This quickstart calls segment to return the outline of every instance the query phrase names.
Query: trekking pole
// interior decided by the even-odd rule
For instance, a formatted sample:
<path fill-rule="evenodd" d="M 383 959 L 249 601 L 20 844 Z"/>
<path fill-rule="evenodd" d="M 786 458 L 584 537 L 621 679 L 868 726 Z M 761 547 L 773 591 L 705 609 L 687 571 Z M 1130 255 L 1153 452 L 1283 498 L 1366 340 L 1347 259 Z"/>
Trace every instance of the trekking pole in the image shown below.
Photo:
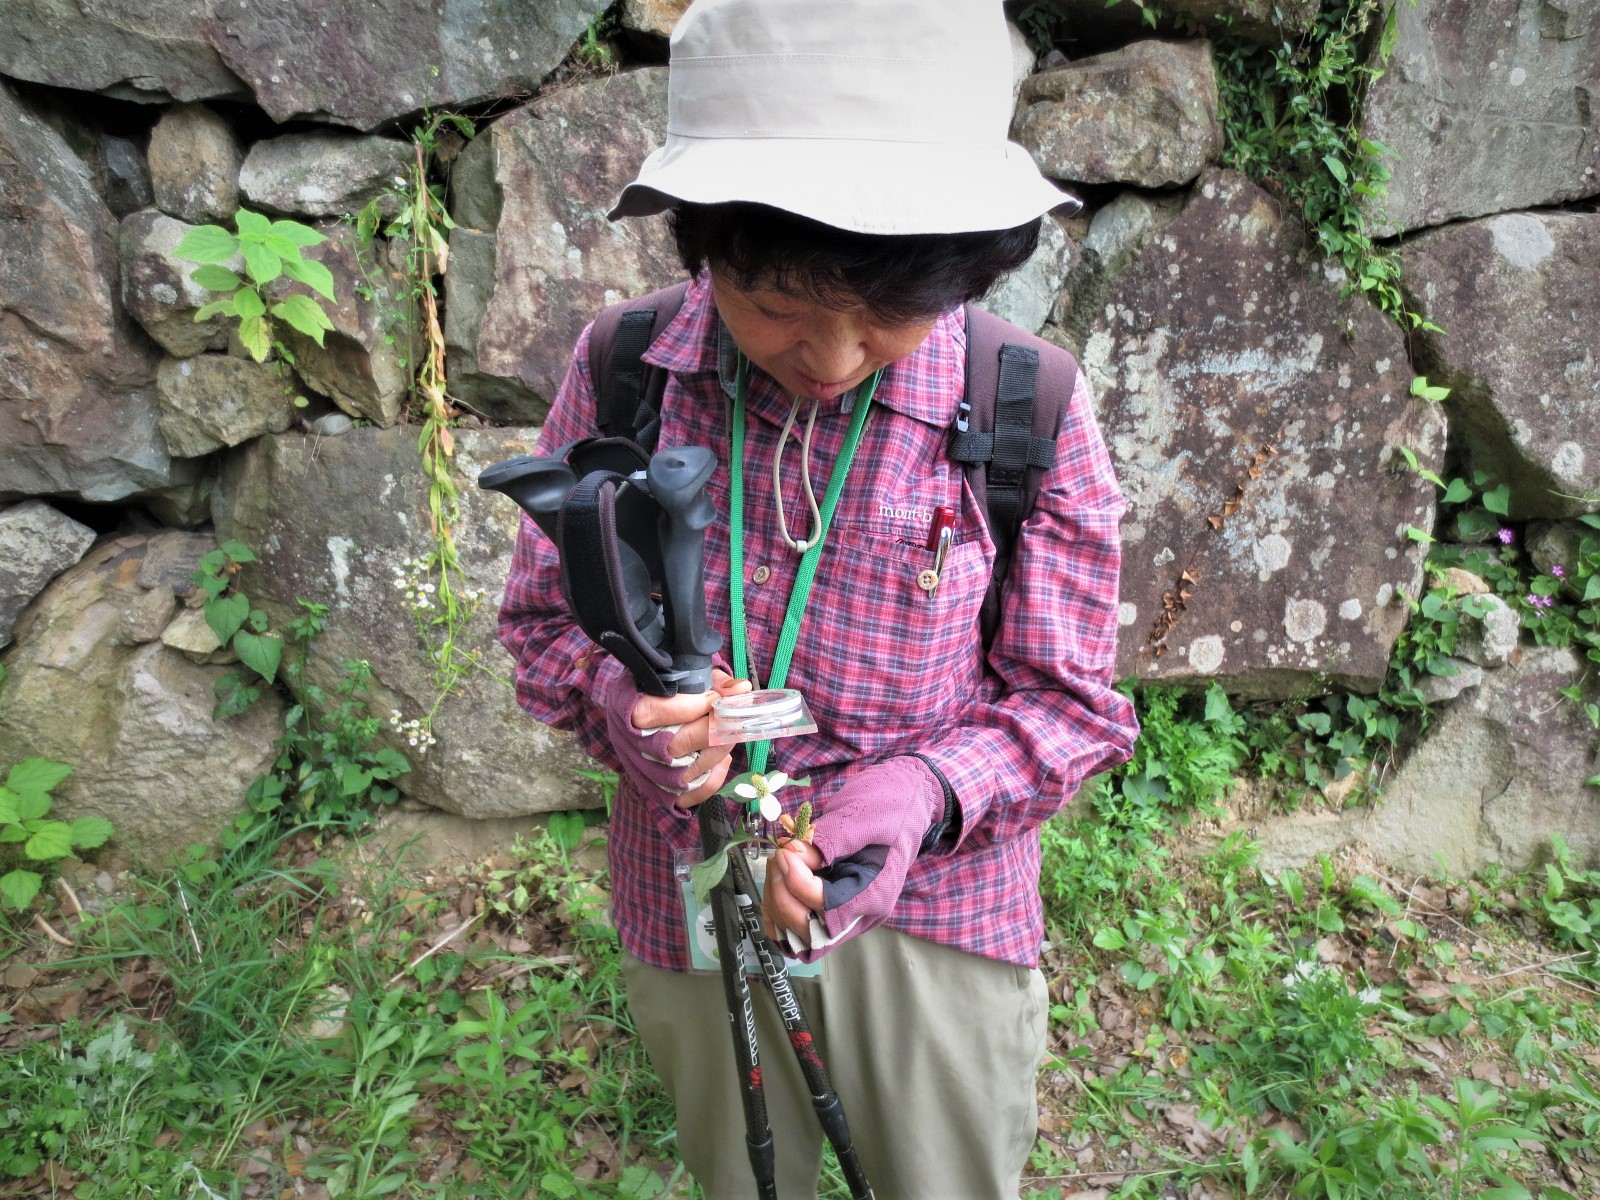
<path fill-rule="evenodd" d="M 758 896 L 745 856 L 735 848 L 730 851 L 732 889 L 743 934 L 751 942 L 806 1083 L 819 1124 L 832 1145 L 853 1200 L 872 1200 L 873 1192 L 857 1156 L 843 1108 L 820 1055 L 798 996 L 794 991 L 782 958 L 766 935 L 758 909 Z"/>
<path fill-rule="evenodd" d="M 775 1156 L 760 1067 L 758 1035 L 753 1001 L 745 975 L 733 878 L 726 874 L 713 889 L 711 905 L 714 931 L 745 1120 L 747 1152 L 760 1200 L 776 1200 Z M 702 802 L 697 813 L 703 854 L 708 859 L 721 852 L 737 862 L 740 853 L 727 845 L 733 829 L 725 798 L 715 794 Z"/>

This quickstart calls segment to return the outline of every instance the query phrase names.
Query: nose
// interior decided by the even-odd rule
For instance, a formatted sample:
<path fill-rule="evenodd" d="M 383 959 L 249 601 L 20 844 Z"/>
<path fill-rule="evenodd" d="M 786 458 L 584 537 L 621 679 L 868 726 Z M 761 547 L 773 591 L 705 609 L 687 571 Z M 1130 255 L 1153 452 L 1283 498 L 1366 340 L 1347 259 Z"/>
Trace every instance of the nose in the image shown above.
<path fill-rule="evenodd" d="M 816 322 L 806 332 L 802 345 L 802 369 L 813 378 L 825 383 L 837 382 L 853 378 L 868 359 L 864 327 L 849 314 L 830 313 L 827 319 Z"/>

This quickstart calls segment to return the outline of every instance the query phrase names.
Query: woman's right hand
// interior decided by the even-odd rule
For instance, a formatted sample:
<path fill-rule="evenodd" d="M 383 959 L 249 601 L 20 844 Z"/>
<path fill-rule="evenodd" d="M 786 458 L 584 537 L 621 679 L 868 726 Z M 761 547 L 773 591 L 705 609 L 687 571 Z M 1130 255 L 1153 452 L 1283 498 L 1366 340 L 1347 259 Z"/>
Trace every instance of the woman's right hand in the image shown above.
<path fill-rule="evenodd" d="M 709 746 L 711 705 L 720 697 L 750 691 L 750 684 L 714 667 L 711 689 L 705 693 L 662 697 L 641 695 L 628 674 L 624 671 L 607 691 L 604 704 L 613 747 L 633 781 L 642 788 L 672 795 L 675 806 L 689 811 L 720 789 L 727 777 L 733 746 Z"/>

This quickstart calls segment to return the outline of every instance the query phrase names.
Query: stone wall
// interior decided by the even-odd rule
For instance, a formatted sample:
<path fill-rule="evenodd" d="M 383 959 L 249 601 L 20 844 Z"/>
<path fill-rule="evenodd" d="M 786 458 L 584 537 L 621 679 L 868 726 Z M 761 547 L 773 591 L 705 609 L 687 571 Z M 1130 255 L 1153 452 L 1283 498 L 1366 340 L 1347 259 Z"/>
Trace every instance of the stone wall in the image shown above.
<path fill-rule="evenodd" d="M 573 50 L 605 0 L 548 0 L 507 15 L 483 6 L 386 5 L 382 22 L 352 0 L 245 5 L 21 0 L 0 43 L 0 690 L 0 765 L 36 753 L 75 762 L 61 807 L 113 816 L 125 849 L 145 853 L 210 836 L 258 770 L 277 710 L 213 722 L 203 695 L 224 667 L 197 631 L 191 565 L 219 536 L 244 539 L 260 556 L 244 583 L 278 622 L 303 599 L 329 605 L 330 623 L 305 678 L 327 684 L 347 657 L 369 660 L 380 714 L 423 715 L 432 678 L 394 575 L 431 544 L 407 387 L 412 346 L 394 322 L 409 303 L 393 247 L 361 248 L 348 219 L 372 199 L 391 217 L 423 110 L 468 112 L 478 136 L 446 145 L 439 179 L 454 221 L 440 306 L 451 395 L 467 415 L 457 437 L 463 569 L 484 600 L 466 635 L 485 665 L 438 711 L 435 748 L 401 783 L 415 801 L 470 817 L 500 818 L 597 802 L 570 738 L 528 721 L 515 706 L 492 621 L 515 527 L 510 507 L 472 488 L 482 466 L 531 447 L 576 335 L 601 305 L 672 282 L 680 272 L 661 220 L 608 224 L 603 209 L 664 132 L 666 38 L 684 0 L 626 0 L 604 65 L 580 62 Z M 1423 548 L 1406 530 L 1434 528 L 1433 490 L 1399 462 L 1402 447 L 1436 470 L 1448 451 L 1514 485 L 1515 517 L 1555 545 L 1600 504 L 1600 134 L 1592 101 L 1600 76 L 1600 6 L 1591 1 L 1421 0 L 1396 6 L 1396 49 L 1363 108 L 1363 130 L 1396 150 L 1389 198 L 1370 213 L 1381 234 L 1399 239 L 1411 301 L 1441 328 L 1407 339 L 1320 253 L 1283 200 L 1222 166 L 1213 27 L 1267 40 L 1309 27 L 1315 4 L 1185 0 L 1154 34 L 1098 0 L 1056 0 L 1086 54 L 1036 63 L 1019 35 L 1015 136 L 1049 175 L 1091 199 L 1082 217 L 1047 220 L 1038 255 L 985 303 L 1080 355 L 1128 498 L 1120 672 L 1263 699 L 1376 688 L 1424 578 Z M 1281 858 L 1361 838 L 1396 859 L 1423 852 L 1442 821 L 1452 867 L 1528 859 L 1551 830 L 1595 854 L 1592 729 L 1538 715 L 1579 667 L 1559 654 L 1524 655 L 1513 627 L 1502 653 L 1486 654 L 1390 790 L 1389 809 L 1267 831 Z M 316 225 L 329 239 L 310 251 L 337 284 L 326 346 L 291 339 L 293 370 L 250 360 L 223 318 L 193 321 L 206 296 L 173 252 L 189 228 L 231 220 L 239 206 Z M 1443 406 L 1410 395 L 1418 373 L 1453 389 Z"/>

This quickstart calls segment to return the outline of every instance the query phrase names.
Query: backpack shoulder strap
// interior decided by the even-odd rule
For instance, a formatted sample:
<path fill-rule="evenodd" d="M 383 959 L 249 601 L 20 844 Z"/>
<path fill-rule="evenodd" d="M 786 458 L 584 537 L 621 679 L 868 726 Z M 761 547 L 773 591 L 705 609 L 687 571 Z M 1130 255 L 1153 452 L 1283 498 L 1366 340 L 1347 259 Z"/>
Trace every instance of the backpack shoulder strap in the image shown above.
<path fill-rule="evenodd" d="M 999 623 L 1001 589 L 1008 572 L 1017 534 L 1035 505 L 1044 474 L 1055 462 L 1057 441 L 1076 382 L 1078 366 L 1072 354 L 972 305 L 967 306 L 966 386 L 951 439 L 950 457 L 963 465 L 972 492 L 985 498 L 990 536 L 997 550 L 994 568 L 982 610 L 984 643 L 991 643 Z"/>
<path fill-rule="evenodd" d="M 643 361 L 643 353 L 680 310 L 689 286 L 688 280 L 634 300 L 622 302 L 604 309 L 592 324 L 589 345 L 589 365 L 597 399 L 597 425 L 603 436 L 626 438 L 653 452 L 659 432 L 659 413 L 668 373 Z"/>

